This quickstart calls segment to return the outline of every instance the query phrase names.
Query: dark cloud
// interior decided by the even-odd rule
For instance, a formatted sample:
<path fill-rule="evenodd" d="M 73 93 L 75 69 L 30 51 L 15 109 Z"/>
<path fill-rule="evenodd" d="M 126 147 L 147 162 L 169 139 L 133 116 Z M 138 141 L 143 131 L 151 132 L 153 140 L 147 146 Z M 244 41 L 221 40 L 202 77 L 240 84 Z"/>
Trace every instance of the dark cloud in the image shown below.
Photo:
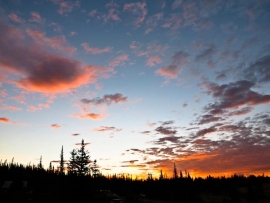
<path fill-rule="evenodd" d="M 243 70 L 244 78 L 255 83 L 269 83 L 270 81 L 270 55 L 266 55 L 258 59 L 254 63 L 250 64 L 247 68 Z"/>
<path fill-rule="evenodd" d="M 95 98 L 90 100 L 85 98 L 80 100 L 82 101 L 81 102 L 85 104 L 89 104 L 98 105 L 104 104 L 109 105 L 113 103 L 122 103 L 127 102 L 127 97 L 126 97 L 119 93 L 115 93 L 117 94 L 106 94 L 101 98 Z"/>
<path fill-rule="evenodd" d="M 138 161 L 140 160 L 130 160 L 128 161 L 124 161 L 121 163 L 128 163 L 133 164 Z"/>
<path fill-rule="evenodd" d="M 152 142 L 155 144 L 161 145 L 162 144 L 166 144 L 167 142 L 174 143 L 179 143 L 180 137 L 172 136 L 168 136 L 170 137 L 163 137 L 158 139 Z"/>
<path fill-rule="evenodd" d="M 150 131 L 143 131 L 139 133 L 143 134 L 148 134 L 152 132 Z"/>
<path fill-rule="evenodd" d="M 206 124 L 213 122 L 221 121 L 225 119 L 221 117 L 217 117 L 210 114 L 206 114 L 208 115 L 204 115 L 199 117 L 199 121 L 198 123 L 199 125 Z"/>
<path fill-rule="evenodd" d="M 216 102 L 205 107 L 206 111 L 207 110 L 230 109 L 237 108 L 245 105 L 254 106 L 260 104 L 265 104 L 270 102 L 270 95 L 265 95 L 252 91 L 251 88 L 255 86 L 255 84 L 249 81 L 245 80 L 240 80 L 242 81 L 233 82 L 228 84 L 220 85 L 219 85 L 212 83 L 208 85 L 209 93 L 217 100 Z"/>
<path fill-rule="evenodd" d="M 174 123 L 174 121 L 171 120 L 167 121 L 161 122 L 161 125 L 170 125 Z"/>
<path fill-rule="evenodd" d="M 102 126 L 99 128 L 93 129 L 93 131 L 98 132 L 105 132 L 109 131 L 118 132 L 122 130 L 123 129 L 118 129 L 115 127 L 110 126 L 112 127 L 109 126 Z"/>
<path fill-rule="evenodd" d="M 216 48 L 216 46 L 214 45 L 210 45 L 207 49 L 203 50 L 200 54 L 195 57 L 195 61 L 197 62 L 208 61 L 212 59 L 213 55 L 217 53 Z"/>
<path fill-rule="evenodd" d="M 77 133 L 73 133 L 73 134 L 70 135 L 72 136 L 79 136 L 81 134 Z"/>
<path fill-rule="evenodd" d="M 200 130 L 195 134 L 198 136 L 203 136 L 209 133 L 215 132 L 218 130 L 216 128 L 212 127 L 210 128 L 208 128 Z"/>
<path fill-rule="evenodd" d="M 28 39 L 22 31 L 12 26 L 6 24 L 0 21 L 0 47 L 5 47 L 4 49 L 0 49 L 0 70 L 9 72 L 9 73 L 18 75 L 21 78 L 13 83 L 20 87 L 32 91 L 47 93 L 58 93 L 67 91 L 73 88 L 77 88 L 85 84 L 94 83 L 96 82 L 97 78 L 106 72 L 112 72 L 112 69 L 89 65 L 85 66 L 78 61 L 70 59 L 56 53 L 49 52 L 46 47 L 42 46 L 35 41 L 31 44 L 27 45 L 25 43 Z"/>
<path fill-rule="evenodd" d="M 166 127 L 160 126 L 158 127 L 154 130 L 161 134 L 169 136 L 174 135 L 178 132 L 171 127 Z"/>

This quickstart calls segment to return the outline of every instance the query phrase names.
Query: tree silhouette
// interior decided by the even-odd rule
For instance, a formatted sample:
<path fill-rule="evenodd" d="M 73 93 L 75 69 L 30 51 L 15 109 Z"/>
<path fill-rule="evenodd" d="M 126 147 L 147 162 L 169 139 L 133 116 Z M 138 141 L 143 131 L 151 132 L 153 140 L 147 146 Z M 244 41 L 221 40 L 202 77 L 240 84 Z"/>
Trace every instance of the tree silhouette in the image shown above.
<path fill-rule="evenodd" d="M 62 147 L 60 157 L 60 165 L 59 170 L 60 168 L 60 173 L 61 175 L 64 174 L 64 161 L 63 148 L 63 144 Z"/>
<path fill-rule="evenodd" d="M 77 150 L 76 162 L 78 171 L 78 175 L 81 176 L 82 176 L 86 175 L 89 171 L 89 167 L 88 167 L 90 162 L 90 158 L 88 150 L 85 150 L 85 144 L 83 138 L 82 140 L 80 149 Z"/>
<path fill-rule="evenodd" d="M 177 169 L 175 163 L 174 164 L 173 177 L 175 179 L 179 178 L 178 177 Z"/>
<path fill-rule="evenodd" d="M 77 159 L 76 161 L 77 152 L 74 148 L 70 153 L 71 155 L 68 165 L 68 173 L 71 175 L 77 175 Z"/>

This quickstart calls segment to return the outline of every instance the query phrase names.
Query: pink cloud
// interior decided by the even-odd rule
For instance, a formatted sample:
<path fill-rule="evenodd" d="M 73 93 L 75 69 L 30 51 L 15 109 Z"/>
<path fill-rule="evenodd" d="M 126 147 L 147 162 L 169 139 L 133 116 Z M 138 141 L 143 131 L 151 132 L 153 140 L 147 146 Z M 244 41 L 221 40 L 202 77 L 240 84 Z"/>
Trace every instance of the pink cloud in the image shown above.
<path fill-rule="evenodd" d="M 17 23 L 23 23 L 23 20 L 15 14 L 13 13 L 12 13 L 8 15 L 11 20 Z"/>
<path fill-rule="evenodd" d="M 57 129 L 61 127 L 60 125 L 56 124 L 51 124 L 50 127 L 54 129 Z"/>
<path fill-rule="evenodd" d="M 157 56 L 152 56 L 154 57 L 150 57 L 147 61 L 147 65 L 153 67 L 151 66 L 155 66 L 163 61 L 162 60 L 161 58 Z"/>
<path fill-rule="evenodd" d="M 112 50 L 112 47 L 107 47 L 103 49 L 89 47 L 87 43 L 82 43 L 81 45 L 84 49 L 85 51 L 90 53 L 93 54 L 100 54 L 108 52 Z"/>
<path fill-rule="evenodd" d="M 65 36 L 60 36 L 49 38 L 45 36 L 45 33 L 38 30 L 26 30 L 26 33 L 33 39 L 35 43 L 41 46 L 46 46 L 63 51 L 70 53 L 74 53 L 77 49 L 75 47 L 67 46 L 66 44 L 66 40 Z"/>
<path fill-rule="evenodd" d="M 129 56 L 127 54 L 123 54 L 123 55 L 118 56 L 109 63 L 109 66 L 112 67 L 121 66 L 125 64 L 126 63 L 124 62 L 129 60 Z"/>
<path fill-rule="evenodd" d="M 71 117 L 75 117 L 83 119 L 85 119 L 89 118 L 95 120 L 102 119 L 108 116 L 108 114 L 102 114 L 91 113 L 83 115 L 79 114 L 72 114 Z"/>
<path fill-rule="evenodd" d="M 17 107 L 13 105 L 9 105 L 3 104 L 4 105 L 0 106 L 0 110 L 7 110 L 18 111 L 22 109 L 19 107 Z"/>
<path fill-rule="evenodd" d="M 179 76 L 177 75 L 180 74 L 182 70 L 183 69 L 181 69 L 174 65 L 169 65 L 171 66 L 165 66 L 161 68 L 159 68 L 156 72 L 156 74 L 160 75 L 168 79 L 175 79 Z"/>
<path fill-rule="evenodd" d="M 97 82 L 98 77 L 107 77 L 109 73 L 114 70 L 111 68 L 106 68 L 98 66 L 84 65 L 81 62 L 64 57 L 58 54 L 49 52 L 38 44 L 44 37 L 42 32 L 32 33 L 35 39 L 42 39 L 30 45 L 26 45 L 23 41 L 24 37 L 20 30 L 5 24 L 0 21 L 0 47 L 7 47 L 0 50 L 0 69 L 16 75 L 20 76 L 19 80 L 12 82 L 19 87 L 31 91 L 51 94 L 65 92 L 83 85 Z"/>
<path fill-rule="evenodd" d="M 31 22 L 36 22 L 37 23 L 41 21 L 41 17 L 38 13 L 34 12 L 31 12 L 31 18 L 28 20 Z"/>
<path fill-rule="evenodd" d="M 131 13 L 136 16 L 134 23 L 135 27 L 140 27 L 141 25 L 144 21 L 147 14 L 146 3 L 144 2 L 137 2 L 135 3 L 126 3 L 124 6 L 124 11 L 130 12 Z"/>
<path fill-rule="evenodd" d="M 59 9 L 57 10 L 59 14 L 63 15 L 64 14 L 72 12 L 74 8 L 76 8 L 80 7 L 80 2 L 78 1 L 63 1 L 59 3 Z"/>

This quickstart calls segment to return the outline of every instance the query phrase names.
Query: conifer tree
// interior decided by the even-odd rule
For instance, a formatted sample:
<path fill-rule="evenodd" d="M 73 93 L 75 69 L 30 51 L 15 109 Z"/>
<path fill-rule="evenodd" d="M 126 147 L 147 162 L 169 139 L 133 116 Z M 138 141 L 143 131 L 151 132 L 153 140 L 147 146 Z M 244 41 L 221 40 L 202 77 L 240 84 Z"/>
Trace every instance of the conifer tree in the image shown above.
<path fill-rule="evenodd" d="M 38 165 L 38 169 L 43 169 L 42 160 L 42 155 L 40 158 L 40 163 Z"/>
<path fill-rule="evenodd" d="M 173 177 L 175 179 L 179 178 L 178 177 L 177 169 L 175 163 L 174 164 Z"/>
<path fill-rule="evenodd" d="M 60 168 L 60 173 L 61 175 L 64 174 L 64 160 L 63 149 L 63 145 L 62 147 L 60 157 L 60 165 L 59 170 Z"/>
<path fill-rule="evenodd" d="M 162 169 L 161 168 L 160 173 L 159 180 L 162 180 L 164 178 L 163 175 Z"/>
<path fill-rule="evenodd" d="M 77 150 L 76 162 L 78 171 L 78 175 L 81 176 L 83 176 L 87 174 L 88 171 L 89 173 L 89 168 L 90 158 L 88 150 L 85 150 L 85 144 L 83 138 L 82 140 L 80 149 Z"/>
<path fill-rule="evenodd" d="M 76 161 L 77 151 L 74 149 L 70 152 L 71 156 L 71 157 L 68 164 L 68 171 L 70 175 L 76 175 L 77 173 L 77 159 Z"/>

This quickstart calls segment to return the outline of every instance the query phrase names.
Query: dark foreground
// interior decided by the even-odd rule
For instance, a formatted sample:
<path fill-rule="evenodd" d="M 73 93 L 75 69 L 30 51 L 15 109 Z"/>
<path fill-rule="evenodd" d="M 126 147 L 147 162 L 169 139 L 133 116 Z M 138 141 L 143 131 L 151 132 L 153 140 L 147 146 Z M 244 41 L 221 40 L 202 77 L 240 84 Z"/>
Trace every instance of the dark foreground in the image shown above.
<path fill-rule="evenodd" d="M 122 177 L 107 178 L 103 177 L 73 177 L 62 175 L 47 175 L 43 174 L 37 174 L 24 180 L 17 176 L 4 177 L 0 175 L 0 181 L 1 189 L 0 198 L 1 202 L 83 202 L 127 202 L 150 202 L 154 203 L 173 202 L 196 202 L 201 203 L 205 202 L 236 203 L 240 202 L 255 203 L 263 203 L 270 202 L 270 178 L 262 176 L 257 177 L 253 176 L 246 177 L 242 176 L 234 176 L 227 178 L 224 177 L 220 178 L 207 177 L 206 179 L 198 178 L 193 179 L 185 177 L 174 179 L 161 179 L 133 180 L 128 178 Z M 8 186 L 9 180 L 13 180 L 12 185 Z"/>

